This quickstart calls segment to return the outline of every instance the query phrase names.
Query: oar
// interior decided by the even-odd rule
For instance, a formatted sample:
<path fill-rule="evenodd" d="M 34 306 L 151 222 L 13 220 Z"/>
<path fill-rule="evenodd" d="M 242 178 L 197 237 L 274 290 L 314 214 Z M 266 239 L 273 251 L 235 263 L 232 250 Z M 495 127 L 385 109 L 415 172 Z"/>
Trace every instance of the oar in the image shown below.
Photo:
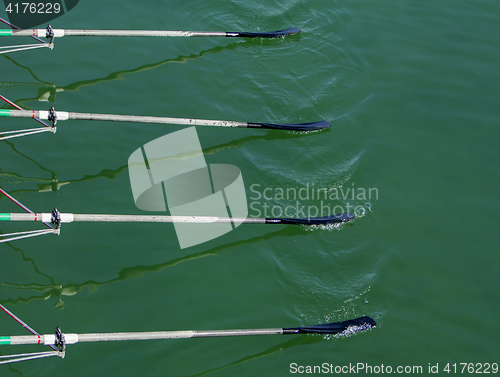
<path fill-rule="evenodd" d="M 81 222 L 122 222 L 145 223 L 181 223 L 204 224 L 224 223 L 271 224 L 314 225 L 322 225 L 340 223 L 346 222 L 351 220 L 355 217 L 349 213 L 345 213 L 323 217 L 299 218 L 250 218 L 228 217 L 204 216 L 171 216 L 149 215 L 117 215 L 95 214 L 83 214 L 61 213 L 60 214 L 56 207 L 52 213 L 0 213 L 0 221 L 39 221 L 49 225 L 52 224 L 53 228 L 46 230 L 39 230 L 6 234 L 0 234 L 0 243 L 10 242 L 16 240 L 38 236 L 52 233 L 53 234 L 60 235 L 60 227 L 61 223 Z"/>
<path fill-rule="evenodd" d="M 59 327 L 55 334 L 43 335 L 11 336 L 0 336 L 0 345 L 16 345 L 39 344 L 58 346 L 87 342 L 120 341 L 147 340 L 176 339 L 196 338 L 219 337 L 265 335 L 315 334 L 340 335 L 349 335 L 376 327 L 376 323 L 369 315 L 357 318 L 333 323 L 291 328 L 276 328 L 229 330 L 202 330 L 174 331 L 138 332 L 110 333 L 70 334 L 65 334 L 61 333 Z"/>
<path fill-rule="evenodd" d="M 292 328 L 279 328 L 232 330 L 176 331 L 140 332 L 116 333 L 72 334 L 64 334 L 58 326 L 54 334 L 27 336 L 0 336 L 0 345 L 18 345 L 41 344 L 57 347 L 59 351 L 42 352 L 27 354 L 0 356 L 1 364 L 5 364 L 36 359 L 53 356 L 65 357 L 65 350 L 67 345 L 85 342 L 150 340 L 177 339 L 241 336 L 272 335 L 309 334 L 342 335 L 350 335 L 376 327 L 376 323 L 369 315 L 358 318 L 334 323 Z"/>
<path fill-rule="evenodd" d="M 2 194 L 29 213 L 0 213 L 0 221 L 40 221 L 51 229 L 45 230 L 38 230 L 5 234 L 0 234 L 0 243 L 10 242 L 16 240 L 43 235 L 51 233 L 60 235 L 60 227 L 62 223 L 79 222 L 122 222 L 145 223 L 194 223 L 199 224 L 232 223 L 240 224 L 244 223 L 263 224 L 317 225 L 341 223 L 352 220 L 355 217 L 349 213 L 345 213 L 320 217 L 294 218 L 253 218 L 231 217 L 203 216 L 172 216 L 150 215 L 120 215 L 60 213 L 56 206 L 51 213 L 35 213 L 29 209 L 6 192 L 0 188 L 0 194 Z"/>
<path fill-rule="evenodd" d="M 173 216 L 151 215 L 119 215 L 97 214 L 83 214 L 59 213 L 56 208 L 52 213 L 0 213 L 0 221 L 26 221 L 28 222 L 37 221 L 55 224 L 77 222 L 122 222 L 145 223 L 196 223 L 200 224 L 207 223 L 230 223 L 234 222 L 238 223 L 257 224 L 282 224 L 305 225 L 318 225 L 347 222 L 355 218 L 351 213 L 345 213 L 323 217 L 297 218 L 249 218 L 227 217 L 205 216 Z"/>
<path fill-rule="evenodd" d="M 52 34 L 53 37 L 73 36 L 89 36 L 112 37 L 229 37 L 252 38 L 273 38 L 284 37 L 300 33 L 301 30 L 297 28 L 291 28 L 277 31 L 257 32 L 240 32 L 184 31 L 148 30 L 93 30 L 71 29 L 52 29 L 49 24 L 48 29 L 4 30 L 0 30 L 0 36 L 26 36 L 45 37 L 49 38 Z"/>
<path fill-rule="evenodd" d="M 3 54 L 46 47 L 52 49 L 54 46 L 53 40 L 57 37 L 70 36 L 93 36 L 116 37 L 225 37 L 248 38 L 274 38 L 285 37 L 302 32 L 297 28 L 291 28 L 283 30 L 263 32 L 222 32 L 200 31 L 177 31 L 155 30 L 92 30 L 70 29 L 53 29 L 50 25 L 45 29 L 29 29 L 21 30 L 8 22 L 0 18 L 0 21 L 5 23 L 18 30 L 4 29 L 0 29 L 0 36 L 29 36 L 43 43 L 39 44 L 0 47 L 0 54 Z M 50 41 L 47 43 L 37 37 L 44 37 Z"/>
<path fill-rule="evenodd" d="M 316 122 L 295 124 L 263 123 L 240 122 L 234 121 L 210 120 L 181 118 L 146 116 L 124 115 L 81 113 L 58 111 L 57 112 L 53 108 L 49 111 L 40 111 L 10 110 L 0 109 L 0 116 L 10 117 L 37 118 L 52 121 L 55 126 L 56 121 L 69 119 L 78 120 L 109 121 L 143 123 L 173 124 L 191 126 L 205 126 L 228 127 L 275 129 L 297 131 L 311 131 L 330 127 L 330 123 L 324 120 Z"/>

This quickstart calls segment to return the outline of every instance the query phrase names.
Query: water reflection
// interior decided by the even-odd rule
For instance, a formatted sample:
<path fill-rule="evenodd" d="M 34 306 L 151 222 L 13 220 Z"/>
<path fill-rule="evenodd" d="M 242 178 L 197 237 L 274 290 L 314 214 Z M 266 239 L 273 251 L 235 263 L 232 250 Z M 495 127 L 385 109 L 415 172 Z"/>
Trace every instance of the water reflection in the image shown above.
<path fill-rule="evenodd" d="M 60 180 L 57 174 L 57 172 L 39 164 L 36 160 L 18 150 L 13 142 L 6 140 L 0 142 L 0 146 L 5 145 L 9 147 L 16 155 L 31 162 L 50 177 L 44 178 L 43 176 L 39 177 L 27 176 L 17 172 L 0 167 L 0 183 L 4 182 L 8 184 L 21 184 L 35 182 L 37 189 L 14 189 L 8 190 L 4 187 L 11 194 L 17 193 L 36 192 L 53 192 L 58 193 L 60 188 L 66 185 L 75 183 L 90 182 L 102 178 L 112 180 L 116 179 L 121 174 L 129 167 L 126 165 L 113 169 L 106 168 L 95 174 L 87 174 L 80 178 L 65 180 Z M 330 132 L 330 128 L 325 130 L 310 132 L 283 132 L 265 131 L 265 134 L 249 136 L 206 148 L 202 150 L 203 155 L 212 155 L 230 149 L 243 147 L 246 144 L 255 141 L 261 141 L 265 140 L 269 141 L 283 139 L 312 137 L 317 132 Z"/>
<path fill-rule="evenodd" d="M 92 293 L 96 292 L 101 287 L 110 284 L 122 281 L 141 278 L 145 275 L 151 273 L 160 272 L 167 268 L 173 267 L 186 262 L 220 254 L 221 252 L 251 244 L 266 241 L 278 237 L 294 237 L 307 234 L 304 228 L 288 226 L 280 230 L 246 240 L 242 240 L 212 248 L 212 249 L 178 258 L 159 264 L 147 266 L 137 266 L 120 269 L 116 278 L 104 282 L 90 281 L 81 284 L 69 283 L 64 285 L 55 282 L 55 279 L 40 271 L 37 267 L 34 260 L 26 257 L 21 249 L 14 247 L 11 243 L 7 244 L 14 250 L 21 253 L 23 260 L 27 263 L 31 264 L 35 272 L 41 276 L 49 280 L 49 284 L 28 283 L 24 284 L 19 284 L 8 282 L 0 283 L 0 288 L 4 290 L 31 292 L 31 296 L 0 300 L 3 305 L 8 305 L 22 303 L 27 303 L 34 300 L 56 298 L 55 308 L 59 310 L 64 309 L 65 304 L 63 300 L 63 296 L 73 296 L 85 289 Z"/>
<path fill-rule="evenodd" d="M 47 101 L 55 103 L 57 93 L 64 92 L 74 92 L 86 87 L 117 80 L 123 80 L 129 75 L 143 72 L 158 68 L 166 64 L 179 63 L 185 63 L 189 61 L 198 59 L 208 54 L 215 54 L 225 51 L 251 47 L 258 43 L 265 46 L 268 45 L 272 46 L 277 44 L 297 42 L 300 38 L 300 34 L 296 34 L 285 39 L 255 40 L 241 40 L 236 42 L 230 43 L 225 46 L 219 46 L 202 51 L 197 54 L 185 55 L 180 55 L 176 58 L 167 59 L 159 62 L 144 65 L 133 69 L 114 72 L 104 77 L 80 81 L 64 86 L 60 86 L 40 79 L 29 67 L 19 64 L 11 56 L 3 56 L 17 66 L 25 70 L 36 82 L 0 82 L 0 89 L 18 87 L 38 87 L 37 94 L 35 98 L 29 98 L 19 99 L 15 102 L 20 106 L 27 110 L 32 109 L 24 103 L 31 101 Z"/>
<path fill-rule="evenodd" d="M 312 344 L 324 339 L 320 336 L 297 336 L 290 340 L 269 348 L 262 352 L 252 355 L 247 356 L 231 363 L 220 367 L 211 369 L 200 373 L 189 376 L 190 377 L 199 377 L 204 376 L 213 372 L 219 371 L 228 368 L 264 357 L 280 352 L 295 346 L 301 345 Z"/>

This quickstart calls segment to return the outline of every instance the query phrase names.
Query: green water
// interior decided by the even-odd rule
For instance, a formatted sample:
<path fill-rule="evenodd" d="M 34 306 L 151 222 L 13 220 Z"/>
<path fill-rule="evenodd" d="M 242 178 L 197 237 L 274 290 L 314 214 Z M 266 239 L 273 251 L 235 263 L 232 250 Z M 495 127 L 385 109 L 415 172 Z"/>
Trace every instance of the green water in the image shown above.
<path fill-rule="evenodd" d="M 358 207 L 358 219 L 337 229 L 310 229 L 289 226 L 245 225 L 215 240 L 181 251 L 172 226 L 159 224 L 65 224 L 59 237 L 47 236 L 0 245 L 0 302 L 41 333 L 52 333 L 58 324 L 67 333 L 278 327 L 301 326 L 370 315 L 380 324 L 376 329 L 348 338 L 324 339 L 320 336 L 275 336 L 69 345 L 65 360 L 50 359 L 0 367 L 1 376 L 86 376 L 98 374 L 111 376 L 290 375 L 290 364 L 305 365 L 364 363 L 373 366 L 422 366 L 423 374 L 438 363 L 442 375 L 447 363 L 480 363 L 500 363 L 499 327 L 500 289 L 498 246 L 499 133 L 499 2 L 495 1 L 281 1 L 144 2 L 87 0 L 63 17 L 52 22 L 55 28 L 210 30 L 276 30 L 296 26 L 303 33 L 283 40 L 58 38 L 54 50 L 23 52 L 0 57 L 0 93 L 27 109 L 48 109 L 51 105 L 65 111 L 165 116 L 261 122 L 304 122 L 327 119 L 333 128 L 309 134 L 241 129 L 197 129 L 207 163 L 228 163 L 240 167 L 251 206 L 279 208 L 297 204 L 294 198 L 275 195 L 280 189 L 313 192 L 313 188 L 357 193 L 330 199 L 311 195 L 300 203 L 311 209 L 322 205 Z M 59 123 L 56 135 L 48 133 L 0 143 L 0 186 L 36 212 L 49 212 L 56 205 L 62 212 L 140 214 L 132 199 L 127 164 L 129 155 L 143 144 L 179 128 L 173 126 L 71 121 Z M 0 320 L 0 335 L 21 335 L 27 332 L 6 315 Z M 1 118 L 0 130 L 37 126 L 28 120 Z M 34 228 L 31 224 L 1 223 L 1 233 Z M 41 348 L 2 346 L 1 354 L 36 351 Z M 2 198 L 0 212 L 17 212 L 17 206 Z M 268 188 L 268 200 L 252 200 L 259 193 Z M 3 46 L 22 39 L 6 38 Z M 364 189 L 371 197 L 358 195 Z"/>

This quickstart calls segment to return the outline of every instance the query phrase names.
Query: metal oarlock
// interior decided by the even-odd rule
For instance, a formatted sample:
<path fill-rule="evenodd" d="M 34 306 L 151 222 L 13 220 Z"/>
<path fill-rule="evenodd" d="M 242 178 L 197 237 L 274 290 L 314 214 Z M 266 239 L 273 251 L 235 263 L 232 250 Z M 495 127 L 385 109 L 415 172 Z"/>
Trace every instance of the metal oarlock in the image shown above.
<path fill-rule="evenodd" d="M 61 217 L 60 213 L 56 207 L 55 206 L 51 214 L 51 224 L 53 224 L 54 225 L 56 229 L 60 229 L 61 223 Z"/>
<path fill-rule="evenodd" d="M 46 38 L 49 39 L 50 50 L 51 49 L 53 48 L 54 33 L 54 31 L 50 24 L 49 24 L 46 29 Z"/>
<path fill-rule="evenodd" d="M 58 348 L 59 352 L 63 353 L 61 357 L 64 358 L 65 347 L 66 345 L 65 337 L 61 330 L 59 326 L 57 326 L 54 335 L 55 335 L 55 339 L 54 346 Z"/>
<path fill-rule="evenodd" d="M 47 120 L 52 122 L 52 128 L 56 128 L 55 127 L 57 123 L 57 114 L 56 114 L 54 106 L 51 106 L 50 110 L 49 108 L 49 112 Z"/>

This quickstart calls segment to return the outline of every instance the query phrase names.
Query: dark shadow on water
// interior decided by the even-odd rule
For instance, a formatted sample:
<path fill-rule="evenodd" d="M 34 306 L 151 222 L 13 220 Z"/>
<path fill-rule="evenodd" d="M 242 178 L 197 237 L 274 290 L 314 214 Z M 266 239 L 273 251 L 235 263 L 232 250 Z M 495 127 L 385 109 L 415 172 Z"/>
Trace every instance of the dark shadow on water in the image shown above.
<path fill-rule="evenodd" d="M 181 55 L 176 58 L 167 59 L 156 63 L 148 64 L 132 69 L 114 72 L 104 77 L 80 81 L 67 85 L 59 87 L 52 83 L 39 79 L 37 75 L 29 68 L 16 62 L 11 56 L 3 55 L 15 65 L 26 70 L 37 83 L 23 82 L 25 83 L 0 82 L 0 88 L 4 88 L 26 86 L 26 87 L 39 86 L 36 98 L 30 98 L 20 99 L 15 102 L 26 110 L 32 109 L 24 103 L 31 101 L 47 101 L 55 104 L 57 93 L 64 92 L 74 92 L 86 87 L 117 80 L 123 80 L 129 75 L 147 71 L 158 68 L 167 64 L 178 63 L 184 63 L 201 58 L 208 54 L 214 54 L 229 50 L 245 48 L 249 48 L 257 44 L 264 46 L 273 46 L 279 44 L 297 42 L 300 38 L 300 33 L 283 39 L 282 38 L 265 40 L 258 39 L 254 40 L 242 40 L 230 43 L 225 46 L 219 46 L 202 51 L 197 54 L 185 55 Z"/>
<path fill-rule="evenodd" d="M 68 180 L 59 180 L 57 172 L 41 165 L 36 160 L 21 152 L 17 149 L 13 143 L 7 140 L 4 140 L 0 142 L 0 149 L 3 143 L 8 146 L 21 158 L 27 159 L 34 164 L 43 172 L 48 173 L 49 178 L 23 176 L 19 173 L 12 171 L 5 171 L 0 166 L 0 188 L 3 182 L 9 184 L 19 184 L 32 182 L 36 183 L 37 189 L 26 189 L 8 190 L 12 194 L 18 193 L 39 192 L 53 192 L 57 194 L 60 188 L 66 185 L 71 184 L 85 182 L 91 182 L 101 178 L 113 180 L 128 169 L 128 164 L 115 169 L 104 169 L 96 174 L 88 174 L 80 178 Z M 295 138 L 302 138 L 314 136 L 319 132 L 323 133 L 330 132 L 330 128 L 321 130 L 309 132 L 278 131 L 270 130 L 266 130 L 264 134 L 248 136 L 215 146 L 204 148 L 202 151 L 204 155 L 212 155 L 230 149 L 243 147 L 247 143 L 255 141 L 268 141 Z M 1 202 L 3 197 L 0 197 Z"/>
<path fill-rule="evenodd" d="M 294 338 L 285 342 L 279 344 L 275 346 L 271 347 L 264 351 L 256 354 L 247 356 L 231 363 L 220 367 L 211 369 L 200 373 L 187 376 L 190 377 L 201 377 L 210 374 L 210 373 L 218 371 L 238 365 L 277 353 L 288 349 L 295 346 L 311 344 L 316 343 L 324 339 L 320 336 L 310 336 L 300 335 L 298 336 L 294 336 Z"/>
<path fill-rule="evenodd" d="M 104 282 L 90 281 L 80 284 L 74 284 L 70 283 L 65 285 L 57 284 L 53 278 L 41 272 L 36 266 L 33 260 L 25 257 L 21 249 L 16 248 L 10 243 L 6 243 L 13 249 L 21 253 L 23 260 L 31 264 L 36 272 L 45 278 L 49 278 L 50 284 L 17 284 L 6 282 L 0 284 L 0 288 L 34 292 L 38 293 L 27 298 L 9 299 L 1 300 L 2 304 L 6 305 L 22 303 L 27 303 L 33 300 L 46 299 L 57 297 L 55 308 L 59 310 L 63 309 L 65 305 L 62 296 L 72 296 L 80 292 L 86 288 L 92 293 L 97 291 L 101 287 L 110 284 L 122 281 L 141 278 L 145 275 L 151 273 L 159 272 L 186 262 L 220 254 L 221 252 L 237 248 L 244 245 L 256 243 L 272 239 L 276 237 L 293 237 L 307 234 L 307 232 L 303 227 L 297 226 L 286 226 L 285 228 L 260 236 L 223 245 L 201 252 L 174 259 L 164 263 L 148 266 L 137 266 L 125 268 L 118 272 L 118 277 Z"/>

